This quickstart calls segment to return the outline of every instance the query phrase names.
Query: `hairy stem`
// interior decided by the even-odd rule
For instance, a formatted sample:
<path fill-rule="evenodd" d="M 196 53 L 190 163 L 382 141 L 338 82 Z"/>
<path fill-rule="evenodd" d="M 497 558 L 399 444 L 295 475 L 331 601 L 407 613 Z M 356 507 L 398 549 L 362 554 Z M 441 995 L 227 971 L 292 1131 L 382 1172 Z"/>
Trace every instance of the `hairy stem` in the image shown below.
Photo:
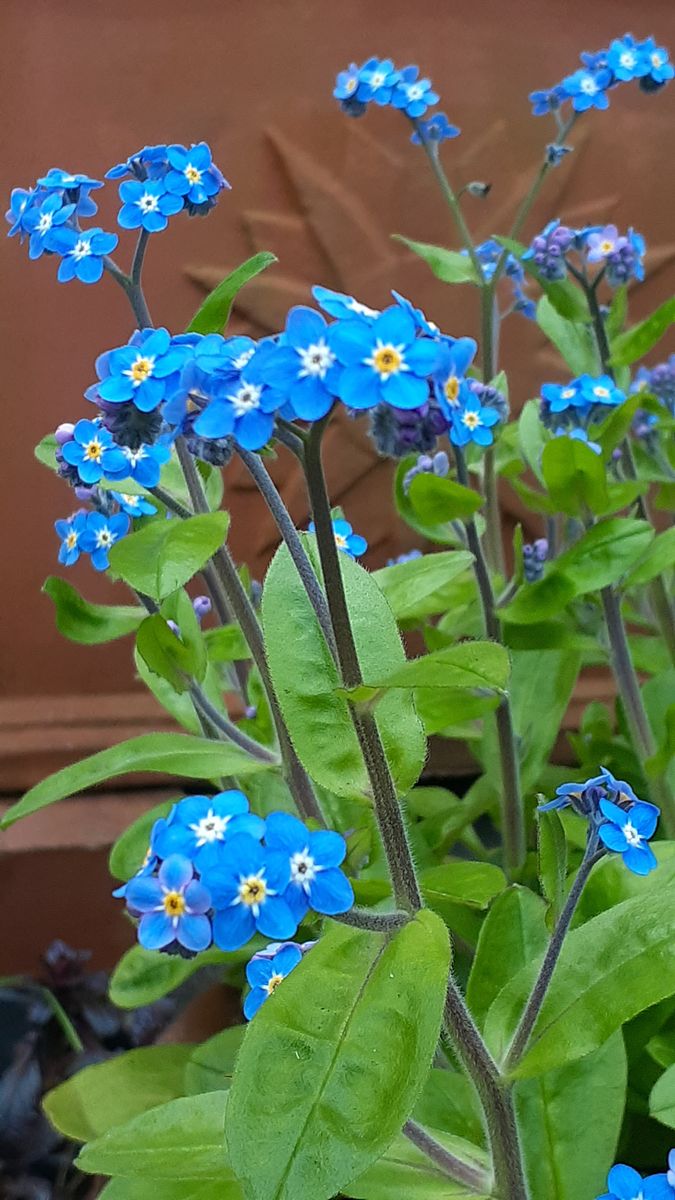
<path fill-rule="evenodd" d="M 343 924 L 367 931 L 383 933 L 393 933 L 411 920 L 410 912 L 406 911 L 383 912 L 379 913 L 371 910 L 358 907 L 354 907 L 347 912 L 331 915 L 331 919 Z"/>
<path fill-rule="evenodd" d="M 448 1151 L 420 1125 L 411 1119 L 407 1121 L 403 1128 L 404 1135 L 450 1178 L 479 1194 L 489 1189 L 489 1178 L 486 1172 L 479 1168 L 463 1161 Z"/>
<path fill-rule="evenodd" d="M 190 695 L 196 708 L 205 716 L 215 729 L 227 739 L 258 761 L 272 765 L 280 765 L 280 761 L 275 754 L 269 751 L 247 735 L 229 720 L 215 707 L 197 684 L 193 683 L 190 688 Z"/>
<path fill-rule="evenodd" d="M 455 193 L 441 164 L 438 151 L 438 142 L 428 139 L 418 120 L 413 119 L 412 123 L 420 139 L 432 171 L 456 225 L 463 245 L 467 252 L 474 268 L 479 282 L 484 280 L 482 265 L 476 252 L 473 239 L 464 217 L 459 199 Z"/>
<path fill-rule="evenodd" d="M 398 905 L 414 911 L 423 906 L 402 812 L 377 725 L 373 714 L 350 706 L 350 714 L 361 748 L 372 791 L 374 807 L 388 862 L 395 898 Z M 322 571 L 342 680 L 346 688 L 355 688 L 363 682 L 348 610 L 321 460 L 321 442 L 326 420 L 315 423 L 306 447 L 305 472 L 316 532 Z"/>

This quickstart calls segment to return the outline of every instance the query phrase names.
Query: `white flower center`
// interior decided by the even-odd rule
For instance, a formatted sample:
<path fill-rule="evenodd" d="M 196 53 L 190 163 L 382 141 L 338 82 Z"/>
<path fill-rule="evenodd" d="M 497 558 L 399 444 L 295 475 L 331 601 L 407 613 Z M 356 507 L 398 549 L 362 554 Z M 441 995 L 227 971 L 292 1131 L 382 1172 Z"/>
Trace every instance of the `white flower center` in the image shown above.
<path fill-rule="evenodd" d="M 148 457 L 145 447 L 141 446 L 135 451 L 125 445 L 122 449 L 123 453 L 129 462 L 131 467 L 135 468 L 139 462 Z M 128 375 L 130 372 L 126 372 Z"/>
<path fill-rule="evenodd" d="M 652 66 L 657 67 L 663 66 L 664 59 L 664 55 L 659 52 L 654 52 L 650 57 Z"/>
<path fill-rule="evenodd" d="M 239 389 L 228 397 L 235 409 L 237 416 L 241 416 L 252 410 L 257 409 L 260 404 L 260 398 L 262 394 L 262 386 L 251 384 L 243 384 Z"/>
<path fill-rule="evenodd" d="M 371 77 L 370 82 L 371 87 L 376 89 L 384 85 L 386 78 L 385 74 L 381 71 L 377 72 L 377 71 L 372 73 Z"/>
<path fill-rule="evenodd" d="M 347 308 L 360 315 L 371 317 L 378 316 L 377 311 L 354 299 L 350 298 L 347 302 Z"/>
<path fill-rule="evenodd" d="M 139 501 L 139 497 L 135 495 L 127 494 L 121 494 L 122 500 L 130 507 L 134 508 L 138 506 Z"/>
<path fill-rule="evenodd" d="M 53 220 L 53 214 L 50 212 L 41 213 L 37 227 L 37 231 L 40 233 L 46 233 L 51 229 Z"/>
<path fill-rule="evenodd" d="M 404 355 L 405 343 L 395 345 L 391 343 L 384 344 L 381 339 L 377 339 L 375 348 L 369 357 L 363 360 L 365 365 L 370 366 L 379 375 L 381 380 L 385 381 L 392 375 L 410 369 L 405 362 Z"/>
<path fill-rule="evenodd" d="M 569 387 L 562 389 L 561 394 L 561 398 L 566 399 L 570 399 L 574 397 L 576 393 L 574 388 Z"/>
<path fill-rule="evenodd" d="M 251 359 L 256 349 L 252 347 L 241 352 L 233 361 L 233 366 L 238 370 L 242 370 Z"/>
<path fill-rule="evenodd" d="M 136 201 L 137 204 L 143 213 L 147 213 L 156 212 L 159 207 L 159 199 L 156 195 L 146 192 Z"/>
<path fill-rule="evenodd" d="M 608 388 L 604 386 L 600 385 L 593 389 L 595 395 L 601 398 L 607 398 L 610 396 L 610 392 Z"/>
<path fill-rule="evenodd" d="M 72 530 L 66 535 L 65 541 L 65 545 L 67 549 L 73 549 L 76 547 L 78 540 L 78 535 L 76 531 Z"/>
<path fill-rule="evenodd" d="M 589 95 L 593 95 L 598 91 L 598 86 L 593 77 L 587 75 L 582 78 L 580 86 L 582 91 Z"/>
<path fill-rule="evenodd" d="M 300 378 L 311 376 L 324 379 L 328 370 L 335 361 L 335 356 L 327 344 L 324 338 L 320 338 L 318 342 L 297 350 L 302 365 L 299 374 Z"/>
<path fill-rule="evenodd" d="M 184 169 L 184 173 L 190 184 L 193 185 L 198 184 L 202 178 L 202 171 L 197 168 L 190 163 L 188 163 Z"/>
<path fill-rule="evenodd" d="M 424 94 L 424 90 L 420 84 L 412 84 L 407 89 L 408 100 L 414 101 L 421 99 Z"/>
<path fill-rule="evenodd" d="M 112 545 L 115 539 L 114 535 L 108 527 L 105 527 L 96 532 L 96 548 L 106 548 Z"/>
<path fill-rule="evenodd" d="M 620 57 L 620 65 L 628 69 L 632 69 L 636 62 L 636 57 L 634 53 L 628 50 L 623 52 Z"/>
<path fill-rule="evenodd" d="M 319 869 L 316 865 L 313 858 L 309 854 L 307 846 L 302 852 L 297 852 L 293 854 L 290 861 L 291 877 L 291 882 L 302 886 L 307 890 L 308 886 L 314 879 Z"/>
<path fill-rule="evenodd" d="M 472 410 L 468 410 L 462 415 L 461 420 L 462 422 L 468 429 L 473 430 L 482 425 L 482 420 L 480 414 Z"/>
<path fill-rule="evenodd" d="M 77 241 L 72 251 L 72 254 L 75 259 L 79 261 L 88 256 L 92 253 L 90 242 L 89 240 L 82 238 Z"/>
<path fill-rule="evenodd" d="M 635 826 L 629 820 L 623 825 L 622 830 L 628 844 L 633 847 L 639 847 L 642 843 L 642 838 Z"/>
<path fill-rule="evenodd" d="M 214 813 L 210 808 L 208 813 L 197 822 L 188 826 L 195 833 L 197 849 L 205 844 L 224 840 L 226 830 L 230 819 L 229 816 L 222 817 Z"/>

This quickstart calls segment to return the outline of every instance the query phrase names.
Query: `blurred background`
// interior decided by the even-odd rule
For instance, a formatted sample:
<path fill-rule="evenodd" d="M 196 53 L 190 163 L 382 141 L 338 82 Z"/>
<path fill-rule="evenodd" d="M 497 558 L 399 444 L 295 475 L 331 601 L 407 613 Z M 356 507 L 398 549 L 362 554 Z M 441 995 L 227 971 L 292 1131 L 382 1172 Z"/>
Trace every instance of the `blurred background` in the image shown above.
<path fill-rule="evenodd" d="M 675 7 L 671 0 L 648 0 L 638 10 L 627 0 L 556 4 L 532 0 L 416 0 L 340 0 L 201 0 L 200 4 L 89 0 L 2 0 L 0 69 L 5 88 L 2 169 L 5 194 L 57 166 L 102 178 L 107 168 L 149 142 L 206 140 L 232 186 L 207 220 L 175 217 L 166 232 L 153 238 L 146 262 L 146 291 L 155 322 L 180 332 L 208 289 L 256 249 L 273 250 L 280 262 L 242 292 L 233 325 L 255 333 L 278 330 L 291 303 L 309 302 L 312 282 L 350 291 L 371 305 L 385 305 L 391 286 L 411 297 L 449 334 L 477 333 L 476 298 L 471 288 L 446 288 L 389 235 L 458 245 L 420 149 L 410 144 L 408 123 L 393 111 L 374 109 L 361 122 L 345 118 L 331 95 L 336 71 L 375 53 L 418 64 L 435 82 L 444 109 L 463 135 L 442 148 L 455 187 L 476 178 L 493 184 L 487 199 L 465 198 L 466 215 L 480 239 L 504 230 L 552 131 L 548 118 L 532 118 L 527 93 L 551 85 L 576 68 L 580 50 L 596 50 L 627 30 L 675 46 Z M 6 448 L 0 480 L 3 507 L 5 596 L 0 632 L 2 667 L 0 710 L 0 785 L 7 800 L 57 767 L 142 731 L 167 727 L 167 721 L 134 679 L 128 641 L 87 649 L 59 638 L 42 582 L 58 570 L 53 522 L 74 507 L 69 489 L 34 460 L 33 445 L 60 422 L 90 414 L 82 393 L 92 381 L 95 356 L 127 339 L 132 329 L 124 295 L 107 276 L 96 287 L 56 283 L 56 260 L 31 262 L 17 240 L 2 239 L 3 434 Z M 124 821 L 149 803 L 137 789 L 64 803 L 12 829 L 0 846 L 10 911 L 0 946 L 0 972 L 32 969 L 39 952 L 56 934 L 94 949 L 96 961 L 108 966 L 132 937 L 128 925 L 110 903 L 105 849 Z M 573 224 L 610 221 L 637 227 L 648 239 L 648 279 L 634 299 L 632 314 L 640 317 L 673 291 L 672 166 L 675 86 L 649 97 L 632 85 L 612 94 L 610 112 L 585 116 L 573 138 L 575 150 L 552 174 L 525 233 L 529 238 L 553 215 Z M 331 434 L 328 469 L 332 498 L 371 545 L 367 563 L 375 567 L 414 544 L 392 511 L 389 463 L 378 459 L 361 423 L 345 422 Z M 502 357 L 515 410 L 547 379 L 562 378 L 561 367 L 532 323 L 515 314 L 503 331 Z M 277 540 L 266 511 L 235 464 L 226 477 L 234 553 L 259 579 Z M 83 560 L 67 576 L 88 599 L 110 601 L 124 597 Z M 303 490 L 284 457 L 274 469 L 297 524 L 308 520 Z M 97 197 L 101 226 L 116 229 L 117 186 L 112 182 Z M 37 864 L 49 904 L 24 905 Z M 135 236 L 122 232 L 116 258 L 128 266 Z M 504 494 L 507 523 L 520 517 L 516 499 Z"/>

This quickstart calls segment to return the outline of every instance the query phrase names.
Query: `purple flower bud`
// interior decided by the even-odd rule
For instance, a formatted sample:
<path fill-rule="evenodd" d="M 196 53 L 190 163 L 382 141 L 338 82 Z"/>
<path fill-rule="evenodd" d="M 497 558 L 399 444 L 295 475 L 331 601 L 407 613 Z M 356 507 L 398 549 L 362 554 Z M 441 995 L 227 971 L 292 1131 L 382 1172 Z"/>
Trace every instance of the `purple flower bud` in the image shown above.
<path fill-rule="evenodd" d="M 75 427 L 73 423 L 65 422 L 58 426 L 55 432 L 56 444 L 60 446 L 72 441 Z"/>
<path fill-rule="evenodd" d="M 244 712 L 244 716 L 248 719 L 253 720 L 257 715 L 257 706 L 253 705 L 250 705 L 245 708 Z"/>
<path fill-rule="evenodd" d="M 75 495 L 78 500 L 85 502 L 91 500 L 97 491 L 96 487 L 79 486 L 75 488 Z"/>
<path fill-rule="evenodd" d="M 198 619 L 200 620 L 211 612 L 212 604 L 208 596 L 201 595 L 194 598 L 193 602 L 193 609 Z"/>

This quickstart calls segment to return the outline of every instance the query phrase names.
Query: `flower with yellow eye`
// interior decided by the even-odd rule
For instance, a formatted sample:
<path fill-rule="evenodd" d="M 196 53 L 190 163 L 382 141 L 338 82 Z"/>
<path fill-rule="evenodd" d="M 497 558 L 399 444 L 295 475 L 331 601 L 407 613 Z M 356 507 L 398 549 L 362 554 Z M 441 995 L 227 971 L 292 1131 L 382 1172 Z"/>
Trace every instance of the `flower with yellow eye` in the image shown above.
<path fill-rule="evenodd" d="M 55 521 L 55 529 L 61 541 L 58 557 L 59 562 L 66 566 L 71 566 L 78 561 L 82 549 L 81 538 L 86 528 L 87 514 L 82 512 L 73 515 L 67 520 L 63 519 Z"/>
<path fill-rule="evenodd" d="M 491 445 L 495 439 L 491 428 L 499 422 L 499 414 L 495 409 L 482 405 L 479 399 L 475 394 L 471 394 L 462 408 L 456 410 L 453 414 L 452 422 L 449 433 L 450 439 L 454 445 L 461 447 L 473 442 L 478 445 L 485 447 Z"/>
<path fill-rule="evenodd" d="M 360 535 L 354 533 L 351 525 L 343 519 L 338 518 L 332 521 L 335 542 L 338 550 L 345 553 L 352 559 L 364 554 L 368 547 L 367 540 Z M 311 521 L 307 532 L 316 533 L 315 523 Z"/>
<path fill-rule="evenodd" d="M 214 940 L 219 948 L 226 951 L 240 949 L 257 931 L 278 941 L 288 939 L 296 933 L 298 923 L 283 895 L 290 881 L 290 866 L 287 854 L 264 848 L 254 837 L 242 832 L 231 838 L 225 845 L 216 867 L 206 866 L 202 877 L 212 896 L 215 913 L 213 918 Z"/>
<path fill-rule="evenodd" d="M 246 976 L 251 989 L 244 1003 L 244 1014 L 247 1020 L 251 1019 L 261 1006 L 298 964 L 303 956 L 302 948 L 294 943 L 287 943 L 279 948 L 274 955 L 255 955 L 247 965 Z"/>
<path fill-rule="evenodd" d="M 463 406 L 469 394 L 466 374 L 476 354 L 477 344 L 473 338 L 463 337 L 451 342 L 441 342 L 441 364 L 434 376 L 434 390 L 441 410 L 448 421 L 452 420 L 453 413 Z"/>
<path fill-rule="evenodd" d="M 180 855 L 172 855 L 163 862 L 156 877 L 138 875 L 128 883 L 126 890 L 127 905 L 134 914 L 141 914 L 138 931 L 139 943 L 147 950 L 161 950 L 175 943 L 194 953 L 207 949 L 211 942 L 211 922 L 207 914 L 211 907 L 211 897 L 207 888 L 195 878 L 191 861 Z"/>
<path fill-rule="evenodd" d="M 231 187 L 212 160 L 211 150 L 204 141 L 188 148 L 177 143 L 167 146 L 167 156 L 170 168 L 163 182 L 168 192 L 182 197 L 185 205 L 191 213 L 200 211 L 204 212 L 213 206 L 220 191 Z"/>
<path fill-rule="evenodd" d="M 74 427 L 72 439 L 61 446 L 61 452 L 65 461 L 70 465 L 75 467 L 82 483 L 89 486 L 98 482 L 107 475 L 123 477 L 126 473 L 126 460 L 122 449 L 116 446 L 110 433 L 101 426 L 98 422 L 82 419 Z"/>
<path fill-rule="evenodd" d="M 116 542 L 128 532 L 130 524 L 129 517 L 122 512 L 106 517 L 101 512 L 89 512 L 86 517 L 86 527 L 81 535 L 80 541 L 81 549 L 90 555 L 92 566 L 98 571 L 108 570 L 109 564 L 108 554 L 111 548 Z"/>
<path fill-rule="evenodd" d="M 420 408 L 429 398 L 429 378 L 440 362 L 439 343 L 427 337 L 418 337 L 416 323 L 410 313 L 397 304 L 386 309 L 373 320 L 361 317 L 338 319 L 328 330 L 328 345 L 344 368 L 338 384 L 338 393 L 344 404 L 356 410 L 369 409 L 382 402 L 403 410 Z"/>

